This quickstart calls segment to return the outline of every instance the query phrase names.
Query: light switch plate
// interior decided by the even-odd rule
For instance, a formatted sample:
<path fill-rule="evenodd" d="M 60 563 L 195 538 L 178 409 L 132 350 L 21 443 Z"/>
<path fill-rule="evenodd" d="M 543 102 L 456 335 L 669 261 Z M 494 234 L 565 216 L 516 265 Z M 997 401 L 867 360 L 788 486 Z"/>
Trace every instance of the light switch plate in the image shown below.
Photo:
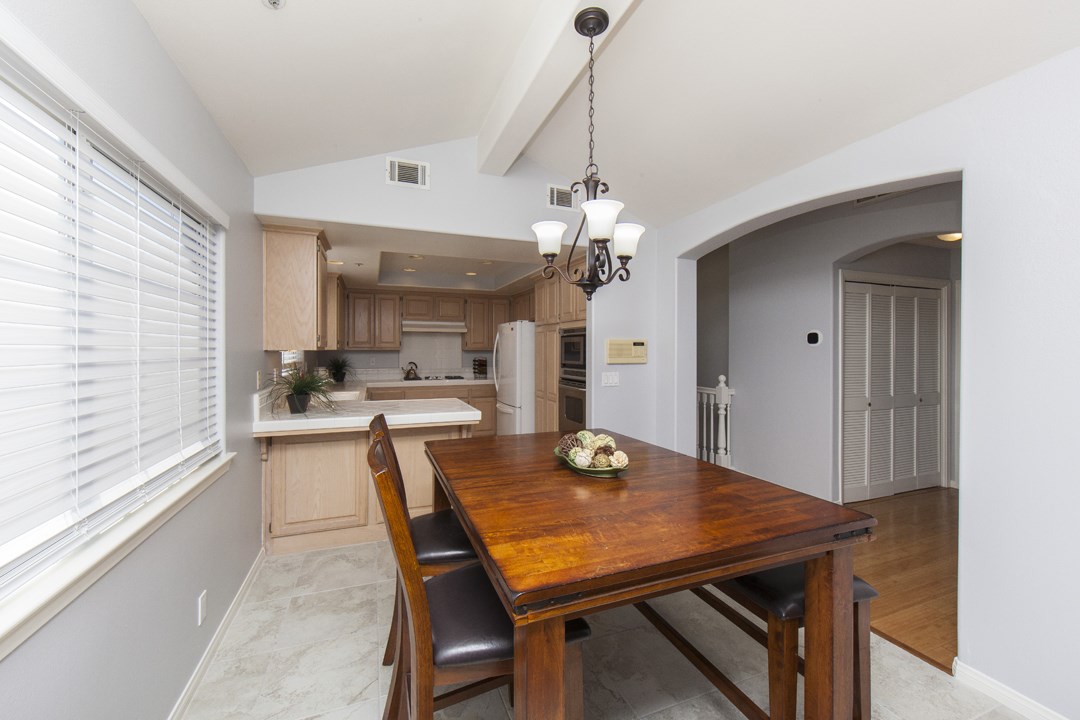
<path fill-rule="evenodd" d="M 602 386 L 618 386 L 620 381 L 619 380 L 619 372 L 602 372 Z"/>

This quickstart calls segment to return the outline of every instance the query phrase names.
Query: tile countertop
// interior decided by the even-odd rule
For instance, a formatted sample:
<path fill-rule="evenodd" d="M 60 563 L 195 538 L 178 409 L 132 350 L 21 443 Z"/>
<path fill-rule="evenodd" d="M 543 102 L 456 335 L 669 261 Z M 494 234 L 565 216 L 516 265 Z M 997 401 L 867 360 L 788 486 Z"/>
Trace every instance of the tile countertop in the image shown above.
<path fill-rule="evenodd" d="M 336 411 L 330 411 L 311 405 L 307 413 L 294 415 L 285 410 L 272 414 L 265 405 L 261 406 L 256 419 L 253 423 L 253 433 L 260 435 L 316 430 L 341 429 L 367 429 L 368 425 L 376 414 L 383 413 L 389 426 L 474 424 L 480 421 L 482 412 L 456 398 L 376 401 L 356 400 L 344 400 L 336 403 Z"/>
<path fill-rule="evenodd" d="M 494 384 L 494 379 L 467 379 L 463 380 L 451 379 L 443 380 L 392 381 L 370 381 L 363 384 L 369 387 L 416 387 L 435 386 L 458 385 L 475 385 Z M 345 385 L 353 385 L 358 383 L 346 383 Z"/>

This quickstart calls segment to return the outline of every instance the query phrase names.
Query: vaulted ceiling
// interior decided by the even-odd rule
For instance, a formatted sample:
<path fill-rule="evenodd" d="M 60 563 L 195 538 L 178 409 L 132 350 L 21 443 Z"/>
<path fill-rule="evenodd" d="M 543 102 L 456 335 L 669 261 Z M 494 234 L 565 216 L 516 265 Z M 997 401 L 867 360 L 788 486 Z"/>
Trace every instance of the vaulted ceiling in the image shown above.
<path fill-rule="evenodd" d="M 614 26 L 601 39 L 596 68 L 596 160 L 613 193 L 645 221 L 661 225 L 1080 44 L 1080 4 L 1073 0 L 911 0 L 886 3 L 861 0 L 740 2 L 735 0 L 607 0 Z M 269 10 L 261 0 L 132 0 L 255 176 L 466 137 L 478 137 L 480 170 L 500 174 L 521 154 L 570 178 L 582 177 L 586 160 L 586 43 L 570 26 L 576 11 L 593 3 L 570 0 L 287 0 L 282 10 Z"/>

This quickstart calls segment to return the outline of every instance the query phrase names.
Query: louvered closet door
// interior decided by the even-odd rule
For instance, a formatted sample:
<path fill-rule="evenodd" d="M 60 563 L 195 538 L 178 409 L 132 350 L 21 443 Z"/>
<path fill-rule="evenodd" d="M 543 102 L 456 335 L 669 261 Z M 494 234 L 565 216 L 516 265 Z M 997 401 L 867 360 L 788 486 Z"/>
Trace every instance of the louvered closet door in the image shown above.
<path fill-rule="evenodd" d="M 917 288 L 895 287 L 845 282 L 843 314 L 843 403 L 841 471 L 845 501 L 873 498 L 940 484 L 940 291 Z"/>

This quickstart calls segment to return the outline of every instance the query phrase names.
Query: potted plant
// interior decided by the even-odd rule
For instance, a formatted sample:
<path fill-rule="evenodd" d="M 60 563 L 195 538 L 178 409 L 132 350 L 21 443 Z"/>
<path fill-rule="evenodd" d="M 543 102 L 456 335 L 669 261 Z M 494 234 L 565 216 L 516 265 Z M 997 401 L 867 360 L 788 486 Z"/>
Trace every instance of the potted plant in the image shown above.
<path fill-rule="evenodd" d="M 334 404 L 329 394 L 331 379 L 325 376 L 308 372 L 304 369 L 297 369 L 290 373 L 283 373 L 275 378 L 271 386 L 269 398 L 271 403 L 271 408 L 277 405 L 282 397 L 286 399 L 291 413 L 297 414 L 306 412 L 310 402 L 313 398 L 317 404 L 327 409 L 333 409 Z"/>
<path fill-rule="evenodd" d="M 344 382 L 347 376 L 352 370 L 352 366 L 350 360 L 345 356 L 338 356 L 329 359 L 326 364 L 328 372 L 335 382 L 340 383 Z"/>

